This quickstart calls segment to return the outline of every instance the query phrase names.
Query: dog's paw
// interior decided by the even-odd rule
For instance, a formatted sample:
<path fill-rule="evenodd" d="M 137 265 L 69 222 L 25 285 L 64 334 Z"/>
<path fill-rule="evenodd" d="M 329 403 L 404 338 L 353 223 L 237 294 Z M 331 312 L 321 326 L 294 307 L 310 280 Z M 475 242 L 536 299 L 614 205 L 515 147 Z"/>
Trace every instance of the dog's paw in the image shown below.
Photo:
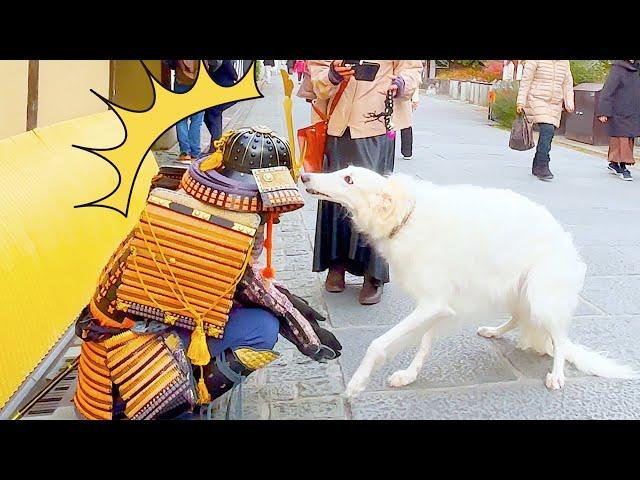
<path fill-rule="evenodd" d="M 349 383 L 343 395 L 347 399 L 351 399 L 364 390 L 366 386 L 367 380 L 357 376 L 354 376 Z"/>
<path fill-rule="evenodd" d="M 493 327 L 481 327 L 477 329 L 477 334 L 483 337 L 488 338 L 498 338 L 500 335 L 498 329 Z"/>
<path fill-rule="evenodd" d="M 565 378 L 564 374 L 554 375 L 551 372 L 546 375 L 545 383 L 546 387 L 551 390 L 556 390 L 560 389 L 564 386 L 565 382 Z"/>
<path fill-rule="evenodd" d="M 399 370 L 395 372 L 388 378 L 388 382 L 390 386 L 395 387 L 402 387 L 408 385 L 412 383 L 416 380 L 417 374 L 413 371 L 407 369 L 405 370 Z"/>

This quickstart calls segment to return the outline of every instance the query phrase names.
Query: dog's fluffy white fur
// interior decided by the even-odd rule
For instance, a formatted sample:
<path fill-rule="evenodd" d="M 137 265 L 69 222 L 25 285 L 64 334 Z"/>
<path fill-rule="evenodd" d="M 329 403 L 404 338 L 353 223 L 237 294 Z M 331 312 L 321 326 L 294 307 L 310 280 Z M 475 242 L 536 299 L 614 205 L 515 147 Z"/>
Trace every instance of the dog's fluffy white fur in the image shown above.
<path fill-rule="evenodd" d="M 460 319 L 471 319 L 480 312 L 509 312 L 511 319 L 499 327 L 480 327 L 478 333 L 485 337 L 497 337 L 516 327 L 520 330 L 519 347 L 554 356 L 552 371 L 546 376 L 545 385 L 556 390 L 564 385 L 564 359 L 586 373 L 610 378 L 639 378 L 632 369 L 569 341 L 566 335 L 583 284 L 586 268 L 569 235 L 545 208 L 510 190 L 484 188 L 467 185 L 441 186 L 400 174 L 385 177 L 364 168 L 350 167 L 336 172 L 323 174 L 304 174 L 302 178 L 308 191 L 319 198 L 343 204 L 351 214 L 353 225 L 369 238 L 371 245 L 389 262 L 395 281 L 416 301 L 417 307 L 408 317 L 371 343 L 364 358 L 347 387 L 346 396 L 352 396 L 364 390 L 372 372 L 404 348 L 419 342 L 418 352 L 407 369 L 395 372 L 389 379 L 391 386 L 403 386 L 413 382 L 430 350 L 431 340 L 446 325 L 458 325 Z"/>

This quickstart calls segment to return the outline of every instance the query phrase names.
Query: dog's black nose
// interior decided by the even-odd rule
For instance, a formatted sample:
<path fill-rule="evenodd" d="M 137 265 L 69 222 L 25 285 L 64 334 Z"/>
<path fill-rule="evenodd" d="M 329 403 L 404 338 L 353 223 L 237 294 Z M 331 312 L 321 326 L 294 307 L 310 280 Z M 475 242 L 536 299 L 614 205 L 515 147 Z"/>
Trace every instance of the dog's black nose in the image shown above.
<path fill-rule="evenodd" d="M 304 184 L 310 180 L 310 175 L 307 173 L 302 173 L 300 177 L 300 178 Z"/>

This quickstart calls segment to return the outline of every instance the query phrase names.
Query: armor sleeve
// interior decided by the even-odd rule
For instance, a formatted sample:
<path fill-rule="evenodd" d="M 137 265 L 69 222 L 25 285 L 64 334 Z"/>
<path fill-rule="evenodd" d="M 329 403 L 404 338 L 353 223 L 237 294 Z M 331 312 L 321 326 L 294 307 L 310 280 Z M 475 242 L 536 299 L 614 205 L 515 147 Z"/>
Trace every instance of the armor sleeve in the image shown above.
<path fill-rule="evenodd" d="M 291 294 L 288 290 L 274 282 L 266 282 L 263 278 L 257 265 L 251 265 L 247 270 L 236 291 L 235 300 L 245 306 L 255 306 L 265 308 L 274 313 L 280 322 L 280 334 L 296 346 L 301 353 L 317 361 L 321 362 L 339 357 L 342 347 L 333 334 L 327 330 L 318 326 L 317 319 L 323 322 L 324 318 L 303 300 Z"/>
<path fill-rule="evenodd" d="M 320 342 L 317 336 L 304 316 L 296 309 L 293 306 L 286 296 L 276 289 L 273 283 L 267 284 L 260 273 L 258 266 L 254 264 L 247 269 L 243 278 L 239 283 L 236 298 L 241 304 L 253 304 L 266 308 L 274 313 L 280 319 L 285 319 L 286 322 L 290 323 L 297 333 L 296 336 L 300 342 L 306 346 L 314 347 L 318 347 Z"/>

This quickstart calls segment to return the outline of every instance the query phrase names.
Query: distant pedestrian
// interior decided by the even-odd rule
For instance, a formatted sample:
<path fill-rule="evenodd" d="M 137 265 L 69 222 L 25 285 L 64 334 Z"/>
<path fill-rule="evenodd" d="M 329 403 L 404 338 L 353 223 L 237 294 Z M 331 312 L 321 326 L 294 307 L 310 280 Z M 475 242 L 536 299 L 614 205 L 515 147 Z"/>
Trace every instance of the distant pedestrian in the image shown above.
<path fill-rule="evenodd" d="M 199 112 L 179 121 L 176 125 L 176 130 L 180 151 L 179 161 L 188 163 L 199 157 L 201 152 L 201 129 L 205 112 Z M 175 76 L 173 90 L 178 93 L 182 93 L 188 91 L 194 83 L 198 73 L 199 64 L 199 60 L 165 60 L 165 63 L 170 69 L 175 70 Z"/>
<path fill-rule="evenodd" d="M 271 83 L 271 78 L 276 69 L 275 66 L 275 61 L 273 60 L 265 60 L 264 59 L 263 64 L 265 71 L 265 79 L 268 85 L 269 84 Z"/>
<path fill-rule="evenodd" d="M 304 60 L 296 60 L 293 67 L 293 71 L 297 74 L 298 80 L 298 82 L 301 82 L 302 80 L 303 75 L 307 69 L 306 68 L 306 64 Z"/>
<path fill-rule="evenodd" d="M 214 81 L 221 86 L 228 87 L 237 82 L 238 78 L 238 74 L 234 66 L 233 60 L 207 60 L 209 73 Z M 231 102 L 215 106 L 205 110 L 204 117 L 204 121 L 211 136 L 211 143 L 209 151 L 212 152 L 215 150 L 213 143 L 222 136 L 222 130 L 223 112 L 235 104 L 235 102 Z"/>
<path fill-rule="evenodd" d="M 549 181 L 554 178 L 549 168 L 551 144 L 555 133 L 555 128 L 559 127 L 563 106 L 569 113 L 574 110 L 573 80 L 568 60 L 527 60 L 525 64 L 517 98 L 516 107 L 518 113 L 526 113 L 528 120 L 538 125 L 540 134 L 536 151 L 533 161 L 532 172 L 539 180 Z"/>
<path fill-rule="evenodd" d="M 605 124 L 605 128 L 610 138 L 608 154 L 609 170 L 623 180 L 631 181 L 632 177 L 626 165 L 635 164 L 634 153 L 634 147 L 635 137 L 640 136 L 640 60 L 615 60 L 612 65 L 611 70 L 602 90 L 598 106 L 599 120 Z"/>
<path fill-rule="evenodd" d="M 295 65 L 295 60 L 286 60 L 287 70 L 288 73 L 291 74 L 293 73 L 294 63 Z"/>
<path fill-rule="evenodd" d="M 400 128 L 400 149 L 404 160 L 411 160 L 413 156 L 413 133 L 412 129 L 413 119 L 413 114 L 417 108 L 419 103 L 419 89 L 416 88 L 413 95 L 410 100 L 398 101 L 397 114 L 395 123 L 398 128 Z"/>

